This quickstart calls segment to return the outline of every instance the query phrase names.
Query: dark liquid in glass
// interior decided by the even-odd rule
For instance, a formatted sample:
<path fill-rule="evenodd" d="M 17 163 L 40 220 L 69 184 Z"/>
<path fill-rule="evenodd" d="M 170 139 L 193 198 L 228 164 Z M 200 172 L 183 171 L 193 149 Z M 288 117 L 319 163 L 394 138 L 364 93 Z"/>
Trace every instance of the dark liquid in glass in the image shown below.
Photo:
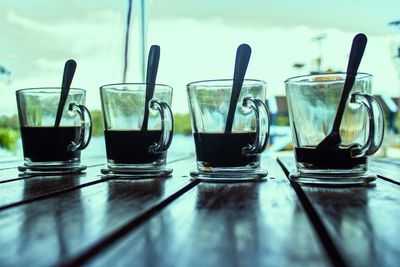
<path fill-rule="evenodd" d="M 106 130 L 105 135 L 107 158 L 114 164 L 146 164 L 158 161 L 164 159 L 166 156 L 166 152 L 160 153 L 153 153 L 149 151 L 149 147 L 159 142 L 161 135 L 161 130 L 138 131 L 132 130 Z"/>
<path fill-rule="evenodd" d="M 71 161 L 76 160 L 80 158 L 80 150 L 70 151 L 69 148 L 72 142 L 78 143 L 80 138 L 80 127 L 76 126 L 64 127 L 50 127 L 20 127 L 24 156 L 24 157 L 33 162 Z"/>
<path fill-rule="evenodd" d="M 303 147 L 301 148 L 295 148 L 295 154 L 297 162 L 303 164 L 310 165 L 306 167 L 312 167 L 318 169 L 351 169 L 356 167 L 361 164 L 367 164 L 367 157 L 353 158 L 351 156 L 351 148 L 347 147 L 340 147 L 337 149 L 316 149 L 316 147 Z"/>
<path fill-rule="evenodd" d="M 197 161 L 202 161 L 205 167 L 238 167 L 258 163 L 260 155 L 248 156 L 243 155 L 242 150 L 243 148 L 253 144 L 256 138 L 256 132 L 245 132 L 243 133 L 231 133 L 227 134 L 223 133 L 194 133 Z"/>

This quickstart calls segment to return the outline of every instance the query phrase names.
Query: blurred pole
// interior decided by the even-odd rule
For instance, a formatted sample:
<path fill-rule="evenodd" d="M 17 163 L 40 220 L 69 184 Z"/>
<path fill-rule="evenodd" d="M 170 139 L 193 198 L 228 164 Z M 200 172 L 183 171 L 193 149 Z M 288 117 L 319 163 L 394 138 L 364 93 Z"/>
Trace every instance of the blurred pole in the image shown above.
<path fill-rule="evenodd" d="M 317 43 L 318 47 L 318 56 L 316 59 L 317 68 L 317 72 L 320 73 L 322 72 L 323 56 L 322 45 L 323 41 L 327 38 L 327 34 L 325 33 L 321 33 L 311 38 L 311 41 Z"/>
<path fill-rule="evenodd" d="M 388 26 L 393 29 L 392 40 L 390 45 L 391 55 L 392 61 L 398 76 L 398 80 L 400 83 L 400 20 L 389 22 Z M 386 136 L 386 146 L 390 147 L 391 146 L 398 146 L 400 143 L 399 127 L 396 124 L 396 120 L 400 122 L 400 106 L 397 106 L 397 112 L 389 112 L 389 130 Z M 400 91 L 398 87 L 395 94 L 399 96 Z M 390 88 L 394 91 L 395 88 Z M 399 103 L 396 104 L 399 105 Z"/>
<path fill-rule="evenodd" d="M 147 0 L 140 0 L 140 7 L 141 5 L 139 17 L 141 18 L 140 23 L 140 48 L 139 55 L 141 56 L 140 61 L 140 68 L 141 82 L 145 82 L 146 69 L 146 65 L 147 45 L 147 23 L 148 19 L 147 14 Z"/>
<path fill-rule="evenodd" d="M 145 80 L 146 61 L 147 43 L 147 4 L 146 0 L 127 0 L 128 3 L 125 24 L 124 48 L 123 51 L 123 70 L 122 77 L 123 82 L 144 82 Z"/>
<path fill-rule="evenodd" d="M 392 35 L 392 39 L 390 47 L 392 59 L 394 66 L 398 75 L 399 80 L 400 82 L 400 20 L 396 20 L 398 21 L 393 21 L 388 24 L 394 31 Z"/>

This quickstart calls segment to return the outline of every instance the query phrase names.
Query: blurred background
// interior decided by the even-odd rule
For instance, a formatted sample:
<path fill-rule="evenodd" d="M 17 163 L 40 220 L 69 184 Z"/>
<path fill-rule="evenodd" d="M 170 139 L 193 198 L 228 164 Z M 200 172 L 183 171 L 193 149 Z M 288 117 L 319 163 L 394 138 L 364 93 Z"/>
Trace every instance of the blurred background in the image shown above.
<path fill-rule="evenodd" d="M 273 116 L 272 138 L 268 154 L 291 149 L 291 140 L 284 86 L 283 82 L 289 77 L 318 72 L 345 71 L 352 38 L 358 31 L 367 34 L 369 41 L 359 71 L 371 73 L 374 77 L 373 94 L 377 95 L 386 112 L 387 128 L 384 145 L 377 156 L 400 157 L 400 99 L 400 2 L 396 0 L 357 0 L 353 1 L 339 0 L 329 2 L 314 0 L 293 1 L 251 0 L 244 1 L 236 0 L 204 1 L 186 0 L 84 0 L 0 0 L 0 154 L 19 157 L 21 153 L 15 95 L 17 89 L 29 87 L 60 86 L 65 61 L 70 58 L 76 59 L 78 66 L 72 86 L 87 89 L 87 104 L 93 115 L 95 137 L 86 154 L 97 153 L 99 149 L 104 149 L 102 118 L 100 108 L 99 87 L 105 84 L 123 82 L 125 66 L 127 70 L 125 80 L 129 82 L 143 82 L 148 47 L 152 44 L 161 45 L 161 57 L 157 81 L 174 87 L 173 109 L 175 116 L 176 135 L 173 144 L 175 153 L 179 153 L 179 148 L 189 146 L 193 149 L 186 96 L 186 83 L 198 80 L 232 77 L 235 52 L 238 45 L 245 42 L 251 45 L 253 51 L 246 77 L 265 80 L 268 85 L 267 100 Z"/>

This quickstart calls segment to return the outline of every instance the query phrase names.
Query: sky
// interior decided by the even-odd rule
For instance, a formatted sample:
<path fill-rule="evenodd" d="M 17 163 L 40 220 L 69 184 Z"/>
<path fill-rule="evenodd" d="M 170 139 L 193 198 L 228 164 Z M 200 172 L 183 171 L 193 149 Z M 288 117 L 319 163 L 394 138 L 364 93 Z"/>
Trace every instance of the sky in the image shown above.
<path fill-rule="evenodd" d="M 400 39 L 394 28 L 388 27 L 389 21 L 400 20 L 400 1 L 358 0 L 351 1 L 339 0 L 331 2 L 312 0 L 304 1 L 284 0 L 278 1 L 246 0 L 201 0 L 149 0 L 147 4 L 147 45 L 156 44 L 161 45 L 161 56 L 157 82 L 172 85 L 174 89 L 173 111 L 181 113 L 187 112 L 186 84 L 195 80 L 226 78 L 232 77 L 234 60 L 237 46 L 242 43 L 248 43 L 252 48 L 252 55 L 246 77 L 265 80 L 267 84 L 267 97 L 284 94 L 284 80 L 293 76 L 306 74 L 315 68 L 315 59 L 319 54 L 318 45 L 311 39 L 322 32 L 328 36 L 322 43 L 323 68 L 345 71 L 352 39 L 357 32 L 366 32 L 369 41 L 359 71 L 374 74 L 374 93 L 383 93 L 393 96 L 400 96 L 400 76 L 396 70 L 391 49 Z M 0 65 L 11 71 L 12 75 L 8 84 L 8 78 L 0 76 L 0 112 L 4 114 L 16 113 L 15 90 L 27 87 L 60 86 L 64 61 L 74 57 L 78 65 L 72 86 L 86 89 L 88 93 L 87 102 L 89 108 L 100 109 L 99 87 L 104 84 L 121 82 L 123 65 L 122 57 L 127 1 L 87 0 L 0 0 Z M 138 54 L 137 6 L 135 2 L 130 55 L 128 82 L 139 82 L 141 78 L 137 66 L 142 57 Z M 295 63 L 306 64 L 302 70 L 292 68 Z"/>

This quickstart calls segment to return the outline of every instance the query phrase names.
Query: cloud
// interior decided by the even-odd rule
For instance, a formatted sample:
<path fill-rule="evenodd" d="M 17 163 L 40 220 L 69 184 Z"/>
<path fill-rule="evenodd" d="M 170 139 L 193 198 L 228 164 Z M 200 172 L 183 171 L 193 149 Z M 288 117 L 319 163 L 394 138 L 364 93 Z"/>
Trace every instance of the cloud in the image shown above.
<path fill-rule="evenodd" d="M 51 34 L 58 33 L 59 31 L 58 27 L 60 27 L 56 24 L 50 24 L 46 22 L 39 21 L 28 17 L 19 15 L 15 10 L 8 10 L 6 14 L 6 20 L 9 24 L 10 27 L 18 27 L 23 28 L 28 31 L 35 31 L 41 33 Z"/>
<path fill-rule="evenodd" d="M 375 0 L 355 0 L 351 1 L 345 0 L 326 1 L 314 0 L 306 0 L 302 1 L 290 0 L 282 0 L 278 1 L 270 0 L 221 0 L 217 1 L 213 0 L 155 0 L 149 6 L 150 13 L 149 16 L 154 19 L 167 20 L 178 18 L 188 18 L 200 21 L 204 20 L 217 19 L 230 26 L 241 27 L 266 28 L 269 27 L 295 27 L 303 25 L 315 29 L 336 28 L 341 30 L 353 32 L 362 31 L 372 34 L 382 35 L 387 34 L 390 30 L 388 23 L 394 20 L 400 19 L 398 11 L 400 8 L 400 1 L 396 0 L 387 0 L 383 1 Z"/>

